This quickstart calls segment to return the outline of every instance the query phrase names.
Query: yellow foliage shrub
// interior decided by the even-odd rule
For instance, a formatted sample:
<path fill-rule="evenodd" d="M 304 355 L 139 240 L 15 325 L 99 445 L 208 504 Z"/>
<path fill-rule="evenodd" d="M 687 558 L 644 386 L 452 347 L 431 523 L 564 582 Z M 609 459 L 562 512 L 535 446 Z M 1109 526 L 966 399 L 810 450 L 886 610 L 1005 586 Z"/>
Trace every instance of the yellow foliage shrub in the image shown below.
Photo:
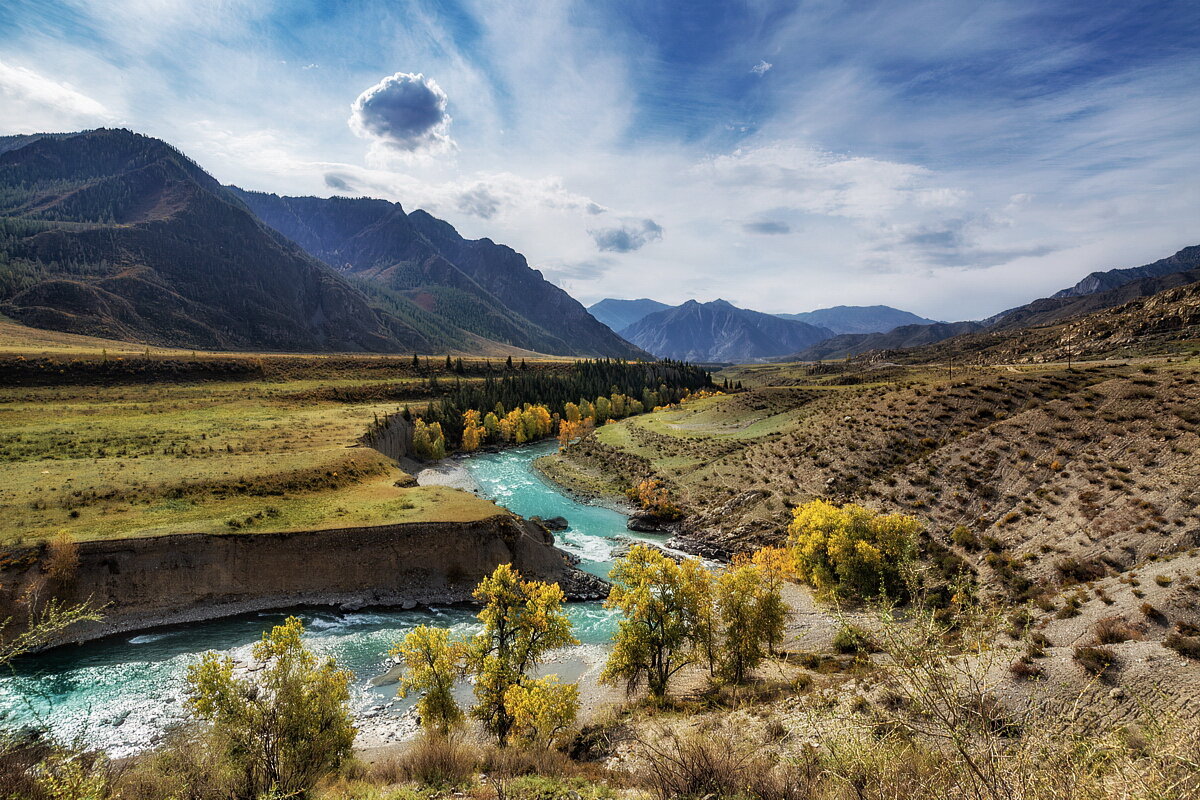
<path fill-rule="evenodd" d="M 824 595 L 852 598 L 869 598 L 883 594 L 898 598 L 904 595 L 902 567 L 911 557 L 921 525 L 916 518 L 899 514 L 882 514 L 855 504 L 837 506 L 822 500 L 815 500 L 795 508 L 788 530 L 797 576 Z"/>

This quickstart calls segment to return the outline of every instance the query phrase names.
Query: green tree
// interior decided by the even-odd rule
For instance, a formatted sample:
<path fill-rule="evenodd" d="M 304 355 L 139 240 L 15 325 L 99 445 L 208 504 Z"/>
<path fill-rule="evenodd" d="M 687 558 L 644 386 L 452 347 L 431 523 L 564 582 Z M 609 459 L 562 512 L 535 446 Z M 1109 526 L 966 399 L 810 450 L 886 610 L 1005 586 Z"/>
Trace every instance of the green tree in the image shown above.
<path fill-rule="evenodd" d="M 226 758 L 244 775 L 244 799 L 253 800 L 268 792 L 287 797 L 306 797 L 320 778 L 338 767 L 350 754 L 355 735 L 349 707 L 350 671 L 339 670 L 333 658 L 320 659 L 302 644 L 303 625 L 297 617 L 290 617 L 281 625 L 275 627 L 253 646 L 252 656 L 263 668 L 253 677 L 235 677 L 233 659 L 210 652 L 188 671 L 189 705 L 198 718 L 208 721 L 224 745 Z"/>
<path fill-rule="evenodd" d="M 484 628 L 473 640 L 468 660 L 476 680 L 474 692 L 477 701 L 471 712 L 502 745 L 506 745 L 515 723 L 514 713 L 508 702 L 508 691 L 515 686 L 529 686 L 531 671 L 538 666 L 551 649 L 579 643 L 572 634 L 570 622 L 563 611 L 564 594 L 557 584 L 523 581 L 519 573 L 509 564 L 502 564 L 476 588 L 473 597 L 484 606 L 478 616 Z"/>
<path fill-rule="evenodd" d="M 785 621 L 785 610 L 779 584 L 772 580 L 764 567 L 743 556 L 721 572 L 717 578 L 716 607 L 721 631 L 720 672 L 722 677 L 735 684 L 743 683 L 751 672 L 764 660 L 773 642 L 781 638 Z"/>
<path fill-rule="evenodd" d="M 450 630 L 421 625 L 406 635 L 405 639 L 391 649 L 390 655 L 400 657 L 406 669 L 400 683 L 399 694 L 403 698 L 413 691 L 422 692 L 417 706 L 423 728 L 446 735 L 463 720 L 464 715 L 453 695 L 454 684 L 464 674 L 467 644 L 453 638 Z"/>
<path fill-rule="evenodd" d="M 618 560 L 610 575 L 613 585 L 605 605 L 623 612 L 613 639 L 613 650 L 601 675 L 601 682 L 613 683 L 623 679 L 631 692 L 644 680 L 653 699 L 661 701 L 666 695 L 671 677 L 703 656 L 696 620 L 704 619 L 711 596 L 709 578 L 697 562 L 685 568 L 654 548 L 639 544 L 633 547 L 626 556 Z"/>

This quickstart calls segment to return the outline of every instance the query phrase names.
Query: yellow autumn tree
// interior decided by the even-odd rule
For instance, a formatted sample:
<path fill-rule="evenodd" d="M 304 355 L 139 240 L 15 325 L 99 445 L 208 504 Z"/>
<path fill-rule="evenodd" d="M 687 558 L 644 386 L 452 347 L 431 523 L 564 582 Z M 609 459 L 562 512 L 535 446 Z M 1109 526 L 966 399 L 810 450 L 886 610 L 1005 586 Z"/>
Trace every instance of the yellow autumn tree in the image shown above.
<path fill-rule="evenodd" d="M 472 639 L 468 660 L 475 682 L 476 703 L 471 712 L 504 747 L 517 722 L 516 711 L 509 701 L 525 695 L 509 694 L 513 687 L 532 686 L 530 674 L 552 649 L 578 643 L 571 631 L 571 625 L 563 610 L 564 594 L 557 584 L 522 580 L 520 573 L 509 564 L 502 564 L 478 585 L 473 596 L 483 607 L 478 616 L 484 629 Z M 541 690 L 552 691 L 546 684 Z M 559 691 L 570 691 L 561 686 Z"/>
<path fill-rule="evenodd" d="M 303 625 L 297 617 L 290 617 L 281 625 L 275 627 L 253 646 L 252 655 L 262 668 L 248 677 L 235 676 L 233 659 L 210 652 L 188 670 L 189 706 L 196 716 L 212 725 L 225 750 L 225 756 L 245 783 L 239 797 L 306 797 L 318 781 L 350 757 L 356 732 L 350 710 L 350 671 L 338 669 L 334 659 L 315 655 L 302 643 Z"/>
<path fill-rule="evenodd" d="M 922 525 L 916 518 L 899 514 L 882 514 L 855 504 L 847 504 L 840 507 L 822 500 L 815 500 L 795 508 L 788 532 L 797 576 L 826 597 L 867 598 L 883 595 L 899 598 L 904 596 L 903 567 L 911 559 Z"/>
<path fill-rule="evenodd" d="M 454 684 L 463 675 L 468 644 L 454 638 L 450 630 L 422 625 L 413 630 L 389 651 L 389 655 L 400 657 L 405 668 L 398 691 L 402 698 L 414 691 L 422 693 L 417 705 L 422 728 L 445 735 L 463 720 L 464 715 L 453 695 Z"/>
<path fill-rule="evenodd" d="M 487 433 L 486 428 L 481 424 L 479 411 L 469 408 L 463 415 L 462 449 L 466 452 L 471 452 L 477 450 L 483 442 Z"/>
<path fill-rule="evenodd" d="M 679 519 L 682 515 L 682 511 L 676 503 L 672 500 L 669 489 L 656 479 L 647 479 L 626 490 L 626 496 L 637 505 L 660 519 L 669 521 Z"/>
<path fill-rule="evenodd" d="M 645 682 L 653 700 L 660 701 L 666 696 L 671 678 L 681 670 L 704 657 L 701 628 L 695 623 L 704 618 L 711 601 L 707 572 L 696 562 L 685 568 L 656 549 L 640 544 L 631 548 L 628 554 L 617 561 L 610 575 L 612 587 L 604 606 L 622 611 L 613 640 L 613 649 L 600 677 L 602 683 L 624 682 L 630 692 Z"/>
<path fill-rule="evenodd" d="M 782 600 L 781 583 L 776 582 L 766 567 L 745 556 L 739 556 L 732 564 L 721 571 L 717 578 L 716 613 L 721 635 L 721 643 L 719 663 L 721 676 L 732 683 L 739 684 L 744 682 L 752 670 L 758 666 L 782 637 L 786 620 L 786 606 Z"/>
<path fill-rule="evenodd" d="M 550 747 L 559 735 L 573 725 L 580 707 L 579 688 L 577 683 L 561 684 L 555 674 L 541 679 L 513 685 L 506 690 L 504 700 L 512 715 L 511 738 L 522 744 Z"/>

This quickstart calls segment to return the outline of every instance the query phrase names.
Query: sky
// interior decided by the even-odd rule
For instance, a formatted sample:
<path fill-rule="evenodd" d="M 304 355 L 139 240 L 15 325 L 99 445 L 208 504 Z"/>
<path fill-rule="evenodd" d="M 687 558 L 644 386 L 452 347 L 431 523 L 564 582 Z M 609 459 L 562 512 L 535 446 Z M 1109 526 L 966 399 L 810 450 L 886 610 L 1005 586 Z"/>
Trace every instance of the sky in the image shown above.
<path fill-rule="evenodd" d="M 449 220 L 464 236 L 502 241 L 525 254 L 533 266 L 586 304 L 608 297 L 727 301 L 773 314 L 836 305 L 889 304 L 940 320 L 979 319 L 1072 284 L 1092 270 L 1148 264 L 1200 239 L 1200 2 L 1059 2 L 1055 0 L 735 2 L 632 0 L 481 2 L 254 0 L 5 0 L 0 6 L 0 134 L 125 127 L 170 141 L 224 183 L 276 193 L 383 197 Z"/>

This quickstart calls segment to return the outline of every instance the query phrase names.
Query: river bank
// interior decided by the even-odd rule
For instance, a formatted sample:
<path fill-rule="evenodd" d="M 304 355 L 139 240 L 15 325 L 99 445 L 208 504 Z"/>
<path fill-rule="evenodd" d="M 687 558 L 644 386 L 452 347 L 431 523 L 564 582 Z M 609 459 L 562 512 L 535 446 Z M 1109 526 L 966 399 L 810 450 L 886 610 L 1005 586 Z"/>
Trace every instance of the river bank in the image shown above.
<path fill-rule="evenodd" d="M 81 542 L 72 573 L 53 587 L 58 599 L 68 604 L 87 602 L 104 609 L 102 621 L 78 625 L 68 631 L 69 641 L 80 642 L 124 632 L 296 606 L 327 606 L 354 609 L 372 606 L 413 607 L 469 602 L 474 586 L 499 563 L 511 563 L 531 578 L 559 583 L 572 599 L 599 599 L 605 588 L 592 576 L 578 570 L 554 546 L 554 539 L 543 527 L 503 511 L 488 519 L 462 523 L 418 523 L 283 533 L 191 534 Z M 0 573 L 0 616 L 20 617 L 19 599 L 45 580 L 41 564 L 35 559 L 13 559 Z"/>
<path fill-rule="evenodd" d="M 244 663 L 251 647 L 264 631 L 294 613 L 305 623 L 305 643 L 319 654 L 331 656 L 354 673 L 352 704 L 360 731 L 359 748 L 391 747 L 415 730 L 413 699 L 398 700 L 388 650 L 418 624 L 445 626 L 464 636 L 477 630 L 473 607 L 435 603 L 406 610 L 402 607 L 301 606 L 284 611 L 270 610 L 108 636 L 80 645 L 67 645 L 21 661 L 10 674 L 0 675 L 0 723 L 9 731 L 33 726 L 65 741 L 83 741 L 114 756 L 130 755 L 155 746 L 169 726 L 185 719 L 186 671 L 205 651 L 216 650 Z M 521 516 L 566 517 L 570 528 L 553 535 L 557 545 L 579 559 L 578 568 L 593 576 L 606 576 L 625 531 L 625 517 L 611 510 L 578 503 L 533 474 L 531 462 L 555 447 L 550 443 L 453 460 L 453 480 Z M 566 610 L 581 645 L 559 651 L 545 668 L 566 680 L 581 679 L 585 716 L 602 708 L 621 693 L 596 684 L 617 616 L 595 601 L 568 603 Z M 354 562 L 340 568 L 375 570 L 388 581 L 398 581 L 391 566 L 374 564 L 392 556 L 376 554 L 383 546 L 364 542 L 352 549 Z M 562 554 L 545 543 L 551 535 L 535 524 L 520 519 L 525 536 L 537 539 L 537 553 L 551 553 L 564 565 Z M 444 530 L 427 543 L 444 551 L 467 549 L 468 539 Z M 220 538 L 235 542 L 250 542 L 257 534 L 232 534 Z M 145 584 L 147 591 L 170 592 L 170 586 Z M 249 563 L 241 579 L 251 582 L 257 578 Z"/>

